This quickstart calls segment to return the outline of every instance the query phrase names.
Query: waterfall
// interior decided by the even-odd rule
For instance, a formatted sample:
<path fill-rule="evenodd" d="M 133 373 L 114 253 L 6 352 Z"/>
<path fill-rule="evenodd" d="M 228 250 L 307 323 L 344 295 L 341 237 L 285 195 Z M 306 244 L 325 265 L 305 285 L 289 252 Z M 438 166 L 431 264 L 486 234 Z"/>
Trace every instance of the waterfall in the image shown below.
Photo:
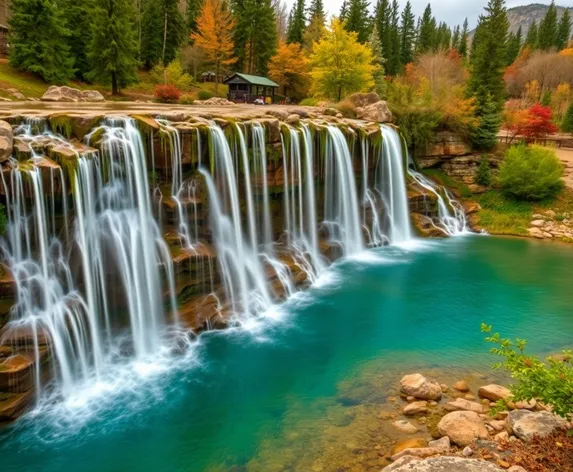
<path fill-rule="evenodd" d="M 463 208 L 459 202 L 452 197 L 449 191 L 445 188 L 437 185 L 428 179 L 422 174 L 413 170 L 409 169 L 408 173 L 420 186 L 435 196 L 437 200 L 438 210 L 437 222 L 435 218 L 430 218 L 432 225 L 448 236 L 456 236 L 466 234 L 469 232 L 465 213 Z"/>

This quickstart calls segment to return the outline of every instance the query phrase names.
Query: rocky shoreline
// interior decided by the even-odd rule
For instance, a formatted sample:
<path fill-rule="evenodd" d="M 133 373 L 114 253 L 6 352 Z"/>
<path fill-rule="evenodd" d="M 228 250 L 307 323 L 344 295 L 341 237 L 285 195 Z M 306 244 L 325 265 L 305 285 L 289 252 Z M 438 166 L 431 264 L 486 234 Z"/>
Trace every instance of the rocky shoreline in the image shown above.
<path fill-rule="evenodd" d="M 513 445 L 526 448 L 532 440 L 549 436 L 563 430 L 573 428 L 572 424 L 553 414 L 549 405 L 545 405 L 533 399 L 528 402 L 512 402 L 510 389 L 497 384 L 482 385 L 473 393 L 467 381 L 461 380 L 450 386 L 431 380 L 419 373 L 403 376 L 400 382 L 400 397 L 393 397 L 389 399 L 401 413 L 385 415 L 385 421 L 389 421 L 396 430 L 410 437 L 398 442 L 387 457 L 392 463 L 383 469 L 384 472 L 424 472 L 428 471 L 459 472 L 500 472 L 506 470 L 513 472 L 531 472 L 519 464 L 522 459 L 511 451 Z M 495 408 L 500 400 L 505 401 L 508 409 L 498 412 Z M 421 437 L 421 425 L 425 426 L 431 438 Z"/>

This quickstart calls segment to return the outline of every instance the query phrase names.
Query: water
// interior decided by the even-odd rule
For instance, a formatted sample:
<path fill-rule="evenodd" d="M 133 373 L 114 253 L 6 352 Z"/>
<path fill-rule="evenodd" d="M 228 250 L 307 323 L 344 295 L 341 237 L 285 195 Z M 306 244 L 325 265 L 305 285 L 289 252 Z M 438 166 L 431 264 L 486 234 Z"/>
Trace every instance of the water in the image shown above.
<path fill-rule="evenodd" d="M 274 317 L 251 328 L 204 334 L 188 357 L 170 361 L 170 370 L 141 373 L 130 388 L 98 398 L 94 416 L 85 416 L 86 408 L 73 406 L 29 415 L 0 434 L 0 452 L 3 472 L 47 472 L 69 470 L 85 472 L 274 471 L 289 470 L 305 472 L 322 460 L 325 469 L 363 457 L 348 448 L 352 443 L 371 445 L 368 432 L 402 374 L 419 370 L 437 372 L 444 376 L 486 370 L 493 360 L 479 330 L 480 322 L 490 323 L 506 336 L 528 338 L 533 352 L 551 353 L 571 344 L 573 295 L 569 280 L 573 252 L 569 247 L 514 239 L 471 236 L 440 241 L 422 241 L 409 250 L 394 247 L 369 250 L 328 270 L 313 288 L 292 298 Z M 366 465 L 355 470 L 379 470 Z M 129 383 L 131 376 L 117 381 Z"/>

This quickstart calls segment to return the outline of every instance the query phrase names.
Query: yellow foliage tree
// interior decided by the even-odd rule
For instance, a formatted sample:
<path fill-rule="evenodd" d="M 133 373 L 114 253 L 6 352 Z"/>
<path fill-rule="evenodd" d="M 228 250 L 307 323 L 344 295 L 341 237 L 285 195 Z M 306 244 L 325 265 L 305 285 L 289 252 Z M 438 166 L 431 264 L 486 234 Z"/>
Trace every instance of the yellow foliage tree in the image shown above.
<path fill-rule="evenodd" d="M 374 72 L 378 69 L 373 63 L 374 59 L 371 48 L 358 42 L 357 33 L 346 31 L 342 22 L 338 18 L 333 18 L 332 22 L 319 41 L 314 43 L 311 59 L 311 69 L 310 74 L 313 80 L 312 93 L 316 96 L 339 101 L 345 96 L 351 93 L 370 90 L 374 85 Z"/>
<path fill-rule="evenodd" d="M 269 64 L 269 77 L 284 88 L 284 94 L 298 100 L 304 97 L 308 91 L 309 81 L 309 61 L 304 53 L 300 44 L 296 43 L 287 44 L 281 41 L 276 55 L 271 58 Z"/>
<path fill-rule="evenodd" d="M 527 106 L 531 106 L 540 101 L 541 97 L 541 88 L 538 80 L 533 80 L 525 84 L 524 98 Z"/>
<path fill-rule="evenodd" d="M 234 63 L 238 60 L 234 55 L 233 30 L 235 26 L 235 22 L 225 0 L 205 0 L 202 7 L 199 17 L 197 19 L 197 32 L 190 35 L 191 39 L 195 41 L 195 44 L 204 50 L 208 61 L 214 65 L 216 74 L 215 79 L 215 94 L 217 94 L 220 74 L 223 67 Z"/>
<path fill-rule="evenodd" d="M 558 85 L 552 94 L 552 107 L 555 117 L 559 120 L 563 117 L 568 105 L 572 98 L 572 91 L 571 87 L 569 83 L 563 83 Z"/>
<path fill-rule="evenodd" d="M 573 47 L 569 47 L 569 48 L 564 49 L 558 53 L 560 54 L 558 55 L 564 56 L 573 57 Z"/>

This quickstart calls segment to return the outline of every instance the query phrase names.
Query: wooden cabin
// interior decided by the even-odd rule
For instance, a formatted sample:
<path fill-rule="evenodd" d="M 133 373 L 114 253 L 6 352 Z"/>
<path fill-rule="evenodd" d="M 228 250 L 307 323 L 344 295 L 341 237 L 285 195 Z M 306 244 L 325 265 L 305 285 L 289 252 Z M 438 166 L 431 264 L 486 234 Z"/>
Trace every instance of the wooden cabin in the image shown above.
<path fill-rule="evenodd" d="M 234 73 L 225 79 L 224 83 L 228 85 L 228 100 L 238 103 L 254 103 L 256 99 L 261 98 L 267 104 L 271 104 L 275 102 L 275 94 L 280 85 L 265 77 L 256 76 L 240 73 Z"/>

